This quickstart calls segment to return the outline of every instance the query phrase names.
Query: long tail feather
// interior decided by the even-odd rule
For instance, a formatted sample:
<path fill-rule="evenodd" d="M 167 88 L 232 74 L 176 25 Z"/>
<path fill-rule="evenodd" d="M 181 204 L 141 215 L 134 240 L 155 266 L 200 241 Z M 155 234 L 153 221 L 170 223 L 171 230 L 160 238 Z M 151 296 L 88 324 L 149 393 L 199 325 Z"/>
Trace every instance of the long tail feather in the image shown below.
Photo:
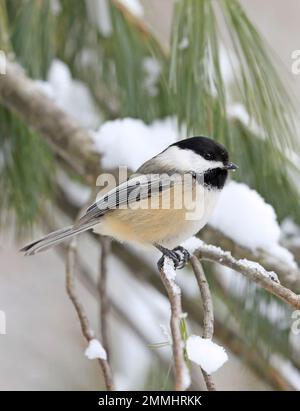
<path fill-rule="evenodd" d="M 53 232 L 40 239 L 29 244 L 23 247 L 20 251 L 25 252 L 25 255 L 32 255 L 38 252 L 43 251 L 63 241 L 68 238 L 85 231 L 95 225 L 95 222 L 87 224 L 77 227 L 71 226 L 60 229 Z"/>

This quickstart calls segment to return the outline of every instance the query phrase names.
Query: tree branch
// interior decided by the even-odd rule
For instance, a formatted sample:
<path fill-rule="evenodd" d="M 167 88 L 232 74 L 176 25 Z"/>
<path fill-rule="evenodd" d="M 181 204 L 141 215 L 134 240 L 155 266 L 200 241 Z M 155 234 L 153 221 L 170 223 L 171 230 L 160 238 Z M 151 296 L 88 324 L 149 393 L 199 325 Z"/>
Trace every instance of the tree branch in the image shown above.
<path fill-rule="evenodd" d="M 250 280 L 258 284 L 269 292 L 281 299 L 295 309 L 300 309 L 300 295 L 296 294 L 289 289 L 281 285 L 278 281 L 276 273 L 265 270 L 261 265 L 255 262 L 244 259 L 237 259 L 232 256 L 230 252 L 225 251 L 218 247 L 206 244 L 200 240 L 197 250 L 193 253 L 201 259 L 210 260 L 237 271 Z"/>
<path fill-rule="evenodd" d="M 267 270 L 276 272 L 281 282 L 285 287 L 289 288 L 295 292 L 300 294 L 300 272 L 299 268 L 288 268 L 284 261 L 279 260 L 278 258 L 267 252 L 260 249 L 253 251 L 240 245 L 220 231 L 208 225 L 201 231 L 200 236 L 203 241 L 208 244 L 213 244 L 223 249 L 231 252 L 237 259 L 244 258 L 249 260 L 256 261 L 262 265 Z M 283 246 L 289 249 L 295 256 L 297 261 L 297 255 L 295 250 L 288 246 L 288 244 L 283 244 Z"/>
<path fill-rule="evenodd" d="M 183 343 L 181 335 L 180 323 L 182 318 L 181 295 L 181 291 L 179 287 L 175 282 L 175 271 L 173 263 L 167 257 L 163 257 L 163 263 L 160 269 L 160 276 L 168 295 L 171 309 L 171 314 L 170 325 L 172 337 L 172 345 L 175 368 L 175 391 L 181 391 L 186 389 L 185 377 L 186 367 L 183 350 Z"/>
<path fill-rule="evenodd" d="M 76 253 L 77 249 L 76 244 L 76 237 L 71 240 L 69 247 L 68 248 L 66 262 L 66 289 L 69 297 L 72 302 L 75 309 L 77 313 L 80 323 L 83 336 L 86 338 L 87 342 L 90 342 L 94 337 L 94 332 L 90 326 L 89 321 L 84 308 L 76 292 L 75 281 L 75 269 Z M 98 361 L 103 373 L 104 378 L 106 387 L 108 391 L 114 391 L 114 385 L 111 368 L 108 360 L 100 359 L 99 357 Z"/>
<path fill-rule="evenodd" d="M 190 259 L 191 264 L 198 284 L 201 295 L 203 307 L 204 314 L 203 321 L 203 338 L 208 339 L 212 339 L 214 330 L 214 319 L 213 306 L 212 299 L 210 291 L 203 268 L 201 263 L 196 256 L 192 255 Z M 216 391 L 216 388 L 212 378 L 206 371 L 202 369 L 202 371 L 206 384 L 208 391 Z"/>
<path fill-rule="evenodd" d="M 95 337 L 94 331 L 90 327 L 88 319 L 83 306 L 79 300 L 75 287 L 75 280 L 74 276 L 75 268 L 76 244 L 76 240 L 72 240 L 68 248 L 66 259 L 66 289 L 67 293 L 71 300 L 73 304 L 79 319 L 82 333 L 88 342 Z"/>

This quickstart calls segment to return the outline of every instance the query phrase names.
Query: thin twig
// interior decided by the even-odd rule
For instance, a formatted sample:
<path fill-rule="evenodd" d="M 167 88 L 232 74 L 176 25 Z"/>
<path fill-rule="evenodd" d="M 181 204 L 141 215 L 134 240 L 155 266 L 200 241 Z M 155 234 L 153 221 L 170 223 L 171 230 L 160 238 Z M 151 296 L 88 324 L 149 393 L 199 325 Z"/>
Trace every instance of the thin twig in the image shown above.
<path fill-rule="evenodd" d="M 291 306 L 296 309 L 300 309 L 300 295 L 295 294 L 294 292 L 280 284 L 277 278 L 276 273 L 265 270 L 261 265 L 255 262 L 244 259 L 237 259 L 232 256 L 230 252 L 222 250 L 221 248 L 210 245 L 208 245 L 201 241 L 199 241 L 199 245 L 194 253 L 197 256 L 201 259 L 213 261 L 230 268 L 240 273 L 250 280 L 256 283 Z"/>
<path fill-rule="evenodd" d="M 76 291 L 75 282 L 75 278 L 74 271 L 75 273 L 76 253 L 76 237 L 70 243 L 68 247 L 66 261 L 66 287 L 67 293 L 71 300 L 73 304 L 79 319 L 82 333 L 88 342 L 94 338 L 94 331 L 90 327 L 88 319 L 83 306 L 78 297 Z"/>
<path fill-rule="evenodd" d="M 300 293 L 300 271 L 298 267 L 291 267 L 283 260 L 274 255 L 269 251 L 258 249 L 254 251 L 239 244 L 237 242 L 230 238 L 220 231 L 208 225 L 201 231 L 201 239 L 208 244 L 214 244 L 224 250 L 230 251 L 237 259 L 244 258 L 257 262 L 267 270 L 276 272 L 282 285 L 292 290 L 297 293 Z M 291 251 L 297 261 L 297 251 L 290 246 L 286 241 L 283 246 Z"/>
<path fill-rule="evenodd" d="M 89 321 L 84 308 L 76 292 L 75 281 L 75 268 L 77 248 L 77 243 L 75 236 L 71 241 L 67 251 L 66 266 L 66 288 L 68 295 L 72 302 L 77 313 L 80 322 L 82 333 L 85 338 L 89 343 L 94 337 L 94 332 L 90 326 Z M 108 391 L 114 391 L 114 385 L 111 368 L 108 360 L 98 359 L 99 364 L 102 370 L 106 387 Z"/>
<path fill-rule="evenodd" d="M 108 358 L 110 358 L 107 323 L 107 319 L 109 312 L 110 305 L 107 293 L 107 262 L 108 256 L 110 252 L 111 246 L 111 240 L 107 237 L 100 236 L 100 240 L 101 248 L 100 265 L 99 275 L 97 286 L 99 295 L 100 303 L 100 328 L 102 339 L 102 343 L 107 353 Z"/>
<path fill-rule="evenodd" d="M 181 295 L 181 291 L 178 285 L 176 284 L 174 279 L 169 276 L 166 272 L 165 265 L 166 257 L 160 269 L 160 273 L 161 279 L 168 294 L 171 310 L 171 314 L 170 325 L 172 337 L 172 343 L 173 355 L 175 367 L 175 387 L 174 387 L 176 391 L 181 391 L 186 389 L 185 383 L 184 379 L 186 379 L 184 375 L 186 367 L 184 357 L 183 347 L 183 343 L 181 335 L 180 324 L 182 316 Z"/>
<path fill-rule="evenodd" d="M 202 265 L 198 258 L 196 256 L 192 255 L 190 259 L 191 264 L 199 287 L 201 295 L 204 315 L 203 320 L 203 338 L 212 339 L 214 330 L 214 319 L 213 306 L 212 299 L 210 291 Z M 216 388 L 212 378 L 206 371 L 202 369 L 202 371 L 206 384 L 208 391 L 216 391 Z"/>

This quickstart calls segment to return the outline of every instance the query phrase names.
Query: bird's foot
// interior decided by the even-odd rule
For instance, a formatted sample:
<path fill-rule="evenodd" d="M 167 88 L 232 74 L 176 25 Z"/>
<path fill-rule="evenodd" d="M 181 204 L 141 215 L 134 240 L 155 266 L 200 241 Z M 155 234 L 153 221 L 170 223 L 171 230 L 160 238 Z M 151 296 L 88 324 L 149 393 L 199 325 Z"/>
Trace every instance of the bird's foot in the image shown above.
<path fill-rule="evenodd" d="M 178 257 L 179 255 L 179 264 L 177 268 L 178 269 L 182 269 L 188 262 L 191 256 L 188 250 L 181 246 L 178 246 L 171 251 L 174 252 L 175 252 Z"/>
<path fill-rule="evenodd" d="M 173 261 L 175 270 L 176 269 L 182 269 L 187 263 L 189 261 L 190 255 L 189 253 L 184 247 L 180 246 L 177 247 L 172 250 L 170 250 L 161 246 L 156 246 L 163 254 L 163 255 L 158 262 L 158 267 L 160 271 L 163 267 L 164 261 L 165 256 L 169 258 Z"/>

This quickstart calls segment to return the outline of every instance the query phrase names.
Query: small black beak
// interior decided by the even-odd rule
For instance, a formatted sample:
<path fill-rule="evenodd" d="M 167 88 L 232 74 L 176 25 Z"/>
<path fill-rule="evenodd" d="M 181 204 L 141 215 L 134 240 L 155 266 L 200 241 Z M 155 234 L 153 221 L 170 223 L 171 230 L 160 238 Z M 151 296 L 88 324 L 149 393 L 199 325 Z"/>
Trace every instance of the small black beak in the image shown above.
<path fill-rule="evenodd" d="M 227 170 L 234 170 L 238 169 L 238 166 L 231 162 L 230 162 L 226 164 L 225 164 L 223 168 Z"/>

